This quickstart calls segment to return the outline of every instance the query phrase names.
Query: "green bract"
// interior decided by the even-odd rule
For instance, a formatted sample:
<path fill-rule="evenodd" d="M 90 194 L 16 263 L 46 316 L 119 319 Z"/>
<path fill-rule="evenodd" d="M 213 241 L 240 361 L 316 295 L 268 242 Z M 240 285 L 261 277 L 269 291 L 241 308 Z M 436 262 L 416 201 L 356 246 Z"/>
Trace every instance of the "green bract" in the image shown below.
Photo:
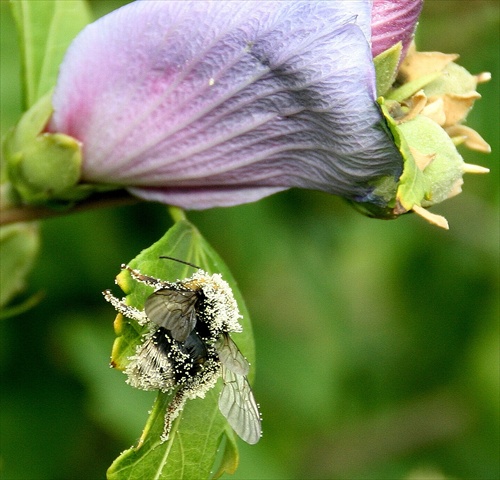
<path fill-rule="evenodd" d="M 424 193 L 422 198 L 411 198 L 411 194 L 404 191 L 405 186 L 400 185 L 398 189 L 398 200 L 405 208 L 410 209 L 415 205 L 428 207 L 441 202 L 454 195 L 461 184 L 464 171 L 464 161 L 450 138 L 440 126 L 427 117 L 419 115 L 410 121 L 399 125 L 399 129 L 413 154 L 413 159 L 420 174 L 415 177 L 415 181 L 421 182 Z M 405 159 L 405 162 L 410 162 L 410 159 Z"/>

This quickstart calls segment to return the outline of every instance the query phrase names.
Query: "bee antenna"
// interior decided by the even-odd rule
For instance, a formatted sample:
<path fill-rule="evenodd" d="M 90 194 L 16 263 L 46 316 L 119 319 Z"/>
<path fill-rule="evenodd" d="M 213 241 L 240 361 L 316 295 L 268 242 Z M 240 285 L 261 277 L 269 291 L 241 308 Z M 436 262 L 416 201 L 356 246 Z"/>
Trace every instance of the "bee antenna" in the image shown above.
<path fill-rule="evenodd" d="M 158 258 L 167 259 L 174 261 L 190 266 L 199 270 L 200 268 L 199 266 L 192 264 L 192 263 L 177 259 L 173 257 L 167 256 L 161 256 Z"/>

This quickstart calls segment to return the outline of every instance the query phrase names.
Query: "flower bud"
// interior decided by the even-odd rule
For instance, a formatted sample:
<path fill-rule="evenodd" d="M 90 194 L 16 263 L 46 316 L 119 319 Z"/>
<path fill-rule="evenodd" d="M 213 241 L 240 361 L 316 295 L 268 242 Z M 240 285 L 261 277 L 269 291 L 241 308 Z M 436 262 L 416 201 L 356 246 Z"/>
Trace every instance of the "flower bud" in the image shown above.
<path fill-rule="evenodd" d="M 374 0 L 372 10 L 372 35 L 371 39 L 372 45 L 372 52 L 374 57 L 389 49 L 399 42 L 402 42 L 402 54 L 401 58 L 403 58 L 413 39 L 414 33 L 423 4 L 423 0 Z"/>
<path fill-rule="evenodd" d="M 357 201 L 386 202 L 372 194 L 374 181 L 388 176 L 395 182 L 401 173 L 402 158 L 383 125 L 383 118 L 375 101 L 375 75 L 370 46 L 371 2 L 266 2 L 148 2 L 132 3 L 89 25 L 73 42 L 62 65 L 53 100 L 54 111 L 49 131 L 66 133 L 81 142 L 83 155 L 82 178 L 84 182 L 120 185 L 141 198 L 197 209 L 250 202 L 275 192 L 293 187 L 321 190 Z"/>

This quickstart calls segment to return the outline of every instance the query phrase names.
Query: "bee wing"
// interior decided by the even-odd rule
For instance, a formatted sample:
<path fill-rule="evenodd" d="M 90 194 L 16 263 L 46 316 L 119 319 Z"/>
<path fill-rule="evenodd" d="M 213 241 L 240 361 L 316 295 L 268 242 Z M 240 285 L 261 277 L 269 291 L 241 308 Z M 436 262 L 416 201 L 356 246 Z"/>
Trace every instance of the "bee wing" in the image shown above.
<path fill-rule="evenodd" d="M 246 376 L 249 372 L 249 364 L 245 357 L 241 353 L 237 346 L 227 333 L 223 333 L 217 342 L 217 349 L 220 361 L 226 368 L 239 375 Z"/>
<path fill-rule="evenodd" d="M 184 342 L 195 326 L 196 322 L 196 310 L 195 305 L 198 298 L 196 291 L 183 291 L 168 289 L 164 288 L 157 291 L 150 295 L 146 300 L 144 307 L 147 316 L 151 321 L 157 325 L 165 328 L 170 331 L 173 338 L 180 342 Z"/>
<path fill-rule="evenodd" d="M 175 374 L 172 362 L 167 355 L 170 348 L 169 340 L 162 329 L 158 329 L 157 331 L 149 335 L 142 344 L 137 347 L 135 355 L 129 358 L 130 362 L 125 371 L 128 377 L 128 383 L 134 387 L 145 390 L 156 390 L 167 391 L 174 387 L 175 383 Z"/>
<path fill-rule="evenodd" d="M 246 377 L 235 373 L 223 365 L 222 366 L 223 388 L 219 397 L 219 409 L 231 426 L 241 439 L 250 444 L 254 444 L 259 441 L 261 434 L 261 420 L 259 410 L 249 383 Z"/>

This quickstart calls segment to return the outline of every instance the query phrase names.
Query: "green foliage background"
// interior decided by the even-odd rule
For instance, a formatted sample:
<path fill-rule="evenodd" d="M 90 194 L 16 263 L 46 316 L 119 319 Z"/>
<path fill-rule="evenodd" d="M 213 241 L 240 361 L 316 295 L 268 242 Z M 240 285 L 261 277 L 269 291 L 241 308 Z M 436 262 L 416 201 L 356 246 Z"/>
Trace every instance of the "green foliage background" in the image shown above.
<path fill-rule="evenodd" d="M 467 176 L 463 194 L 435 209 L 450 220 L 450 232 L 439 230 L 410 215 L 395 221 L 379 221 L 362 217 L 337 198 L 313 192 L 289 191 L 250 205 L 187 214 L 225 261 L 238 281 L 253 319 L 257 350 L 255 395 L 262 407 L 264 436 L 257 446 L 240 445 L 241 463 L 234 479 L 333 479 L 446 478 L 491 479 L 500 477 L 499 456 L 499 190 L 499 5 L 497 1 L 426 1 L 418 32 L 419 48 L 461 53 L 460 63 L 472 72 L 491 71 L 494 79 L 478 89 L 485 99 L 478 102 L 468 121 L 493 147 L 489 156 L 463 151 L 466 161 L 491 167 L 489 176 Z M 112 285 L 120 265 L 160 238 L 170 225 L 165 207 L 144 203 L 136 206 L 94 211 L 45 221 L 42 226 L 42 248 L 26 297 L 42 289 L 46 296 L 36 308 L 0 323 L 1 406 L 1 477 L 7 479 L 101 479 L 114 458 L 138 439 L 156 394 L 137 391 L 124 384 L 124 375 L 107 367 L 112 344 L 114 313 L 99 293 Z M 17 120 L 21 107 L 17 42 L 8 4 L 1 1 L 1 135 Z M 97 16 L 117 7 L 121 2 L 91 2 Z"/>

